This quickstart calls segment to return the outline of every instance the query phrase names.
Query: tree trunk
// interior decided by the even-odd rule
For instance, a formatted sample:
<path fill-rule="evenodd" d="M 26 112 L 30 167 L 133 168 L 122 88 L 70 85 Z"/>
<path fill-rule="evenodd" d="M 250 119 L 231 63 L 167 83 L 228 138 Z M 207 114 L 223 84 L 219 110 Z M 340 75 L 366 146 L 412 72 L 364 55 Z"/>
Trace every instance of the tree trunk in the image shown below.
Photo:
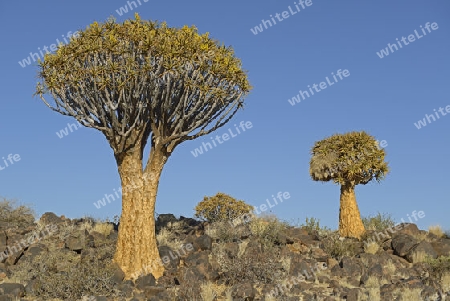
<path fill-rule="evenodd" d="M 161 150 L 152 147 L 145 172 L 143 171 L 142 162 L 142 152 L 138 146 L 134 150 L 116 158 L 122 186 L 122 211 L 120 222 L 116 252 L 114 256 L 114 260 L 121 268 L 125 274 L 125 279 L 134 279 L 143 274 L 152 273 L 155 278 L 159 278 L 164 273 L 164 268 L 158 252 L 155 229 L 155 205 L 159 181 L 162 170 L 167 158 Z"/>
<path fill-rule="evenodd" d="M 365 231 L 365 228 L 362 222 L 355 196 L 354 185 L 346 184 L 341 186 L 340 200 L 339 223 L 339 232 L 340 236 L 347 237 L 361 238 Z"/>

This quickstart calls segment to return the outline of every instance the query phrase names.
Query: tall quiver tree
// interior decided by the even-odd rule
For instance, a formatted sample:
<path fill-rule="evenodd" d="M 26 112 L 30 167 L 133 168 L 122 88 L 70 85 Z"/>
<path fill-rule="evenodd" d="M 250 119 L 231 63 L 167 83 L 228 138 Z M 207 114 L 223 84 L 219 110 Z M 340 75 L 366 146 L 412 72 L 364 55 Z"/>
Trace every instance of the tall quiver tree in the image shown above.
<path fill-rule="evenodd" d="M 124 271 L 126 279 L 133 278 L 142 271 L 150 271 L 157 278 L 161 276 L 164 269 L 159 256 L 155 232 L 155 205 L 159 180 L 164 165 L 176 146 L 185 141 L 209 134 L 227 123 L 243 105 L 244 98 L 251 89 L 246 72 L 241 67 L 241 61 L 235 57 L 232 48 L 221 45 L 206 34 L 200 35 L 195 27 L 170 28 L 164 23 L 141 20 L 136 13 L 134 20 L 128 20 L 120 24 L 111 19 L 102 24 L 95 22 L 83 30 L 66 45 L 60 45 L 56 53 L 48 54 L 39 65 L 40 72 L 36 92 L 48 107 L 59 113 L 73 117 L 84 126 L 96 129 L 104 134 L 114 153 L 122 186 L 122 211 L 117 246 L 114 260 Z M 149 137 L 151 145 L 150 154 L 145 165 L 143 165 L 143 151 Z M 46 93 L 53 98 L 54 104 L 50 104 L 45 97 Z"/>
<path fill-rule="evenodd" d="M 374 179 L 379 183 L 389 171 L 388 165 L 385 161 L 385 153 L 384 149 L 380 148 L 375 138 L 363 131 L 359 132 L 351 132 L 344 134 L 336 134 L 323 140 L 317 141 L 311 149 L 310 174 L 313 180 L 318 181 L 332 181 L 340 186 L 339 235 L 346 237 L 351 237 L 360 238 L 366 231 L 362 222 L 355 196 L 355 186 L 359 184 L 365 185 Z"/>

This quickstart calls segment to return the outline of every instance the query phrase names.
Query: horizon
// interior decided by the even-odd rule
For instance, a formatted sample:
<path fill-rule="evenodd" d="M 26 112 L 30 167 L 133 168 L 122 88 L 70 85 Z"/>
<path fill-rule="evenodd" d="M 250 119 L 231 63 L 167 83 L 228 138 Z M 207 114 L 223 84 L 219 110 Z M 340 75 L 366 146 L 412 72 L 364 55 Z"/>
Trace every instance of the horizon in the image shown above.
<path fill-rule="evenodd" d="M 292 223 L 303 223 L 306 217 L 315 217 L 324 226 L 337 230 L 339 211 L 339 185 L 312 181 L 309 174 L 310 151 L 315 142 L 339 133 L 365 131 L 374 137 L 385 150 L 390 171 L 382 182 L 355 186 L 356 200 L 362 217 L 384 213 L 390 214 L 396 223 L 413 217 L 413 212 L 425 212 L 415 223 L 421 230 L 437 224 L 450 231 L 450 198 L 447 175 L 450 140 L 450 99 L 448 91 L 450 60 L 449 21 L 450 3 L 441 0 L 424 5 L 422 0 L 367 3 L 328 3 L 312 0 L 274 2 L 180 3 L 153 3 L 148 0 L 127 1 L 58 3 L 46 0 L 38 3 L 16 4 L 8 1 L 0 4 L 0 14 L 5 47 L 1 48 L 3 85 L 2 116 L 0 120 L 0 196 L 32 207 L 38 216 L 48 211 L 71 218 L 87 216 L 103 219 L 121 214 L 121 184 L 112 149 L 99 131 L 81 126 L 75 119 L 51 111 L 34 93 L 37 82 L 37 61 L 47 51 L 53 51 L 59 42 L 66 44 L 69 38 L 95 21 L 104 22 L 112 15 L 119 24 L 139 13 L 142 20 L 166 21 L 169 27 L 196 26 L 201 34 L 208 32 L 213 39 L 232 47 L 241 61 L 253 88 L 245 100 L 244 107 L 227 124 L 208 135 L 178 145 L 163 168 L 157 196 L 156 209 L 157 214 L 171 213 L 177 216 L 194 217 L 194 207 L 204 198 L 222 192 L 258 208 L 269 199 L 273 206 L 264 211 Z M 280 193 L 288 193 L 290 197 L 274 205 L 273 200 Z M 147 144 L 143 159 L 145 163 L 150 152 Z M 19 9 L 22 17 L 19 23 L 15 13 Z"/>

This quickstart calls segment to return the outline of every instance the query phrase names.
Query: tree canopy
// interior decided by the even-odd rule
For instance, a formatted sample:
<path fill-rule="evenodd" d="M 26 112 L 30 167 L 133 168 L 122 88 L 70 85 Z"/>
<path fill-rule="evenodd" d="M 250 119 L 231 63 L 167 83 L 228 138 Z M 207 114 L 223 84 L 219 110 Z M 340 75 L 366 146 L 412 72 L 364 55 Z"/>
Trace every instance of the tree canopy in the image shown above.
<path fill-rule="evenodd" d="M 344 134 L 336 134 L 315 143 L 311 150 L 312 156 L 310 162 L 310 174 L 313 180 L 318 181 L 333 181 L 338 184 L 344 185 L 348 184 L 355 185 L 368 183 L 374 179 L 378 182 L 382 180 L 389 171 L 388 164 L 385 160 L 385 153 L 384 149 L 380 148 L 374 137 L 363 131 L 359 132 L 354 131 Z"/>
<path fill-rule="evenodd" d="M 41 80 L 36 87 L 36 92 L 49 108 L 64 115 L 74 116 L 83 126 L 95 128 L 103 132 L 116 154 L 123 152 L 136 143 L 146 141 L 151 133 L 158 138 L 170 153 L 177 144 L 208 134 L 227 122 L 243 104 L 243 98 L 251 89 L 246 73 L 242 68 L 240 60 L 234 56 L 233 49 L 220 44 L 209 37 L 209 33 L 199 34 L 196 26 L 177 28 L 171 28 L 164 22 L 144 21 L 136 14 L 134 20 L 128 20 L 120 24 L 111 19 L 101 24 L 95 22 L 83 30 L 66 45 L 60 44 L 56 52 L 45 55 L 44 60 L 39 62 L 40 71 L 38 76 Z M 48 92 L 55 100 L 53 107 L 44 97 Z"/>

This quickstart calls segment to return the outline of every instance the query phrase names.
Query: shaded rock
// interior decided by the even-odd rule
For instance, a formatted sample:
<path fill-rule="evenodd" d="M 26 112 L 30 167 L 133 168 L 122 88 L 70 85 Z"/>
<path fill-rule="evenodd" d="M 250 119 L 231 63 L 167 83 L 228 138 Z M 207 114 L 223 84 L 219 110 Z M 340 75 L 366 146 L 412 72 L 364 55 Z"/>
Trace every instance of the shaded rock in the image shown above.
<path fill-rule="evenodd" d="M 225 243 L 222 248 L 222 249 L 225 253 L 230 259 L 235 258 L 237 257 L 239 250 L 239 248 L 238 244 L 234 243 Z"/>
<path fill-rule="evenodd" d="M 206 276 L 199 272 L 199 270 L 194 266 L 193 266 L 182 270 L 181 274 L 181 278 L 179 276 L 180 284 L 189 283 L 194 283 L 199 281 L 201 282 L 206 281 Z"/>
<path fill-rule="evenodd" d="M 450 256 L 450 239 L 446 238 L 444 238 L 437 241 L 430 242 L 433 248 L 437 254 L 437 256 Z"/>
<path fill-rule="evenodd" d="M 407 255 L 413 247 L 419 243 L 418 240 L 411 236 L 406 234 L 399 234 L 392 239 L 392 247 L 394 251 L 394 254 L 403 257 Z"/>
<path fill-rule="evenodd" d="M 23 297 L 25 293 L 25 289 L 24 285 L 17 283 L 3 283 L 1 284 L 0 285 L 0 294 L 5 295 L 11 295 L 15 297 Z"/>
<path fill-rule="evenodd" d="M 428 256 L 433 258 L 437 258 L 437 254 L 430 243 L 425 241 L 421 241 L 420 243 L 415 246 L 410 250 L 406 256 L 407 260 L 412 263 L 419 262 L 423 260 L 423 258 L 418 258 L 416 254 L 420 254 L 422 256 Z"/>
<path fill-rule="evenodd" d="M 194 250 L 211 250 L 212 248 L 212 239 L 210 236 L 206 235 L 202 235 L 195 240 L 193 246 L 194 246 Z"/>
<path fill-rule="evenodd" d="M 112 280 L 117 284 L 122 283 L 125 277 L 125 274 L 120 267 L 116 264 L 114 264 L 114 273 L 112 277 Z"/>
<path fill-rule="evenodd" d="M 91 231 L 88 238 L 89 240 L 93 241 L 93 247 L 96 248 L 100 247 L 109 243 L 105 235 L 96 231 Z"/>
<path fill-rule="evenodd" d="M 250 301 L 254 300 L 257 292 L 255 288 L 249 283 L 240 283 L 235 285 L 234 285 L 232 289 L 232 294 L 233 300 L 238 301 Z"/>
<path fill-rule="evenodd" d="M 162 228 L 167 227 L 168 224 L 171 223 L 177 222 L 179 220 L 172 214 L 159 214 L 157 218 L 155 223 L 156 229 L 156 231 L 158 231 Z"/>
<path fill-rule="evenodd" d="M 160 256 L 165 268 L 168 269 L 174 270 L 175 268 L 176 270 L 180 263 L 180 254 L 174 251 L 169 247 L 167 246 L 162 246 L 158 248 Z"/>
<path fill-rule="evenodd" d="M 7 236 L 5 232 L 6 231 L 0 231 L 0 249 L 3 249 L 1 248 L 6 247 L 7 241 Z"/>
<path fill-rule="evenodd" d="M 356 258 L 351 258 L 347 256 L 344 256 L 339 264 L 342 269 L 343 273 L 345 276 L 356 277 L 361 277 L 364 271 L 364 268 L 361 262 Z"/>
<path fill-rule="evenodd" d="M 361 285 L 362 284 L 365 284 L 369 278 L 370 277 L 372 276 L 378 278 L 376 279 L 380 279 L 384 277 L 383 268 L 381 264 L 376 264 L 369 268 L 366 273 L 363 274 L 360 280 Z"/>
<path fill-rule="evenodd" d="M 154 297 L 165 291 L 165 288 L 156 286 L 146 286 L 144 290 L 144 294 L 145 298 L 149 298 Z"/>
<path fill-rule="evenodd" d="M 316 261 L 323 262 L 327 262 L 329 255 L 324 251 L 320 248 L 312 248 L 311 251 L 311 257 L 315 259 Z"/>
<path fill-rule="evenodd" d="M 141 276 L 135 281 L 135 285 L 138 289 L 143 290 L 148 287 L 152 287 L 156 285 L 156 281 L 155 277 L 151 274 L 149 274 L 147 275 Z"/>
<path fill-rule="evenodd" d="M 86 238 L 89 234 L 87 230 L 77 230 L 68 235 L 70 236 L 66 238 L 65 243 L 65 247 L 69 249 L 70 250 L 75 251 L 79 253 L 86 247 Z"/>
<path fill-rule="evenodd" d="M 41 217 L 39 221 L 41 224 L 46 225 L 52 224 L 57 225 L 64 223 L 64 219 L 63 219 L 55 214 L 51 212 L 45 212 Z"/>

